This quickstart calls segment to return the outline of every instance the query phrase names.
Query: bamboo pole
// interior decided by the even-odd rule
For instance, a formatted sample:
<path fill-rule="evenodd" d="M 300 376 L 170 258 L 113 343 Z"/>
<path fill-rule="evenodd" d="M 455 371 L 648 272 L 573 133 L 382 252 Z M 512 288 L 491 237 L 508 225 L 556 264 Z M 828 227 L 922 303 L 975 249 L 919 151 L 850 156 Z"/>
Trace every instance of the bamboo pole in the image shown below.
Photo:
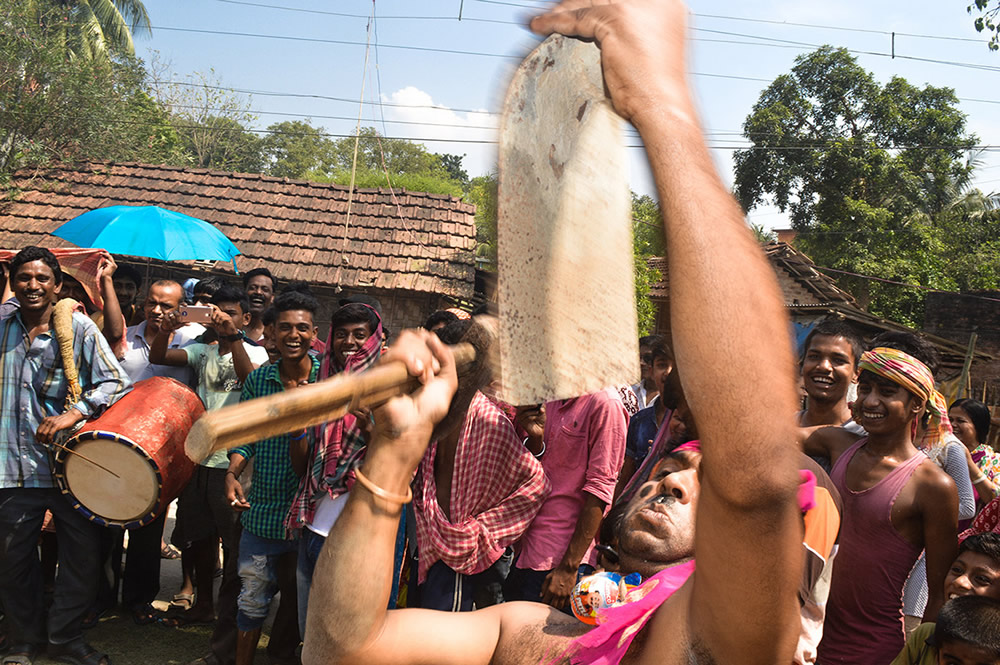
<path fill-rule="evenodd" d="M 324 381 L 205 413 L 193 426 L 185 443 L 185 452 L 192 461 L 200 462 L 218 450 L 231 449 L 240 445 L 296 431 L 307 427 L 334 420 L 359 407 L 375 407 L 398 395 L 415 390 L 419 387 L 419 380 L 410 376 L 404 364 L 399 361 L 378 365 L 367 371 L 357 374 L 341 374 Z M 451 346 L 460 375 L 476 362 L 476 351 L 470 344 L 463 343 Z"/>

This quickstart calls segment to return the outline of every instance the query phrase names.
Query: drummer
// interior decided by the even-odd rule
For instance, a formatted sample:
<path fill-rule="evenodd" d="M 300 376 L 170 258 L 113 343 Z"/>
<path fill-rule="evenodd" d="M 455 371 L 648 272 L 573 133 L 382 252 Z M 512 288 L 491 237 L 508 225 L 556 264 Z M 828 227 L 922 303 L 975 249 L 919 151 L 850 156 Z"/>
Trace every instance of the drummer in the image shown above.
<path fill-rule="evenodd" d="M 65 403 L 69 387 L 64 374 L 52 316 L 62 283 L 62 272 L 54 255 L 48 250 L 30 245 L 18 253 L 10 263 L 11 285 L 18 304 L 15 310 L 0 317 L 0 378 L 3 394 L 0 404 L 0 529 L 4 536 L 4 546 L 0 548 L 0 599 L 6 612 L 11 648 L 3 662 L 29 665 L 45 645 L 51 659 L 107 665 L 108 659 L 83 641 L 81 622 L 97 589 L 100 528 L 75 510 L 57 487 L 50 466 L 50 447 L 58 434 L 87 418 L 95 417 L 131 389 L 131 380 L 116 360 L 98 327 L 83 314 L 72 314 L 73 354 L 80 372 L 81 398 L 67 408 Z M 36 541 L 47 509 L 53 514 L 57 527 L 59 570 L 52 603 L 46 619 Z"/>

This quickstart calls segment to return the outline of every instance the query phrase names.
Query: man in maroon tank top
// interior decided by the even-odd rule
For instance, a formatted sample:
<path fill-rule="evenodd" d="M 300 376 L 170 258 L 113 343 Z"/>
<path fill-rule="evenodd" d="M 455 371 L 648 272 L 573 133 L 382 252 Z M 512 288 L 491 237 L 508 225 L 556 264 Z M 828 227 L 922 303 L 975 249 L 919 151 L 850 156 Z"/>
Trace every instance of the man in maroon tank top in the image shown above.
<path fill-rule="evenodd" d="M 925 547 L 930 595 L 925 614 L 932 619 L 941 607 L 945 575 L 956 554 L 958 501 L 954 483 L 913 442 L 916 420 L 926 413 L 930 439 L 920 442 L 933 447 L 950 428 L 942 396 L 935 390 L 930 366 L 935 364 L 933 349 L 914 335 L 893 332 L 874 339 L 873 348 L 862 356 L 854 416 L 869 434 L 865 439 L 842 428 L 822 428 L 804 441 L 805 453 L 828 456 L 833 464 L 831 476 L 841 494 L 844 506 L 840 548 L 834 569 L 823 639 L 819 651 L 819 665 L 879 665 L 890 662 L 904 643 L 902 589 L 912 567 Z"/>

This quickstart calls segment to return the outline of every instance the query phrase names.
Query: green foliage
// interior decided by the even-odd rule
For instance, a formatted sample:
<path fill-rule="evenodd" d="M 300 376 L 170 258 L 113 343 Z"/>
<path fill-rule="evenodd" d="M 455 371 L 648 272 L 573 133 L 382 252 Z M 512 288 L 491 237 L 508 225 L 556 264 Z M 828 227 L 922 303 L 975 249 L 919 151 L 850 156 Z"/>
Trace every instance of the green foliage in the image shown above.
<path fill-rule="evenodd" d="M 157 101 L 170 110 L 172 123 L 178 134 L 186 155 L 186 165 L 225 171 L 262 172 L 264 167 L 264 140 L 250 129 L 256 118 L 250 111 L 251 99 L 225 88 L 214 69 L 189 75 L 185 84 L 166 84 L 156 87 Z M 162 72 L 157 78 L 166 78 Z"/>
<path fill-rule="evenodd" d="M 956 283 L 947 257 L 952 248 L 937 222 L 966 187 L 974 167 L 967 155 L 977 138 L 968 133 L 952 89 L 914 86 L 896 76 L 883 87 L 845 50 L 826 47 L 798 58 L 790 74 L 779 76 L 763 93 L 744 124 L 744 132 L 756 147 L 736 152 L 735 194 L 746 211 L 768 201 L 790 214 L 798 236 L 796 243 L 820 265 L 935 288 L 950 288 Z M 915 325 L 922 321 L 922 293 L 867 280 L 843 278 L 839 282 L 875 314 Z"/>
<path fill-rule="evenodd" d="M 663 256 L 665 252 L 662 217 L 660 209 L 656 201 L 647 195 L 640 196 L 632 192 L 632 203 L 633 252 L 635 292 L 639 335 L 651 334 L 655 327 L 656 307 L 649 297 L 650 288 L 661 279 L 660 272 L 649 267 L 647 259 L 658 256 Z"/>
<path fill-rule="evenodd" d="M 450 178 L 460 184 L 464 190 L 469 188 L 470 180 L 468 173 L 461 165 L 465 155 L 460 155 L 440 153 L 436 153 L 442 166 L 447 172 Z"/>
<path fill-rule="evenodd" d="M 431 174 L 416 173 L 412 174 L 405 173 L 392 176 L 391 180 L 391 188 L 398 191 L 404 190 L 462 197 L 463 193 L 461 186 L 456 182 Z M 386 189 L 390 187 L 387 183 L 385 174 L 381 172 L 367 171 L 358 171 L 355 175 L 355 188 Z M 351 171 L 337 171 L 332 173 L 320 173 L 312 172 L 307 175 L 307 179 L 318 182 L 330 182 L 349 186 L 351 179 Z"/>
<path fill-rule="evenodd" d="M 149 17 L 141 0 L 22 0 L 22 5 L 35 13 L 48 38 L 58 45 L 69 59 L 99 60 L 107 62 L 115 56 L 134 56 L 133 34 L 149 34 L 151 30 Z"/>
<path fill-rule="evenodd" d="M 475 220 L 477 245 L 476 250 L 476 256 L 482 259 L 486 270 L 496 270 L 497 260 L 497 227 L 498 205 L 498 176 L 496 168 L 486 175 L 473 178 L 469 184 L 467 196 L 468 201 L 476 206 Z"/>
<path fill-rule="evenodd" d="M 274 176 L 301 179 L 311 172 L 322 172 L 327 164 L 332 161 L 330 152 L 332 143 L 319 129 L 313 127 L 308 121 L 285 121 L 272 124 L 267 128 L 269 133 L 263 138 L 262 147 L 268 173 Z"/>
<path fill-rule="evenodd" d="M 113 57 L 109 60 L 68 58 L 60 40 L 53 37 L 48 27 L 59 13 L 54 10 L 40 16 L 35 7 L 12 0 L 0 0 L 5 18 L 4 30 L 0 31 L 0 51 L 6 56 L 0 59 L 0 178 L 5 179 L 19 167 L 82 159 L 159 161 L 172 162 L 179 158 L 180 146 L 166 111 L 150 97 L 143 64 L 130 56 Z"/>
<path fill-rule="evenodd" d="M 997 21 L 998 14 L 1000 14 L 1000 3 L 994 3 L 993 0 L 974 0 L 973 4 L 968 5 L 967 10 L 969 14 L 975 16 L 974 25 L 978 32 L 986 32 L 990 34 L 989 48 L 994 51 L 1000 49 L 1000 25 Z"/>

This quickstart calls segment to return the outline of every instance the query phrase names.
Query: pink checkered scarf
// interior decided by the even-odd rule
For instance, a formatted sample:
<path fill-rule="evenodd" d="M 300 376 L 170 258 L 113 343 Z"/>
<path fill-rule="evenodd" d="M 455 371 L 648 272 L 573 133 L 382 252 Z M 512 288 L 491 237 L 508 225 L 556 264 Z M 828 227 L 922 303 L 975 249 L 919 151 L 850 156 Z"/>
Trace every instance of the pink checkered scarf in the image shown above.
<path fill-rule="evenodd" d="M 311 436 L 313 447 L 310 466 L 300 482 L 300 486 L 285 521 L 286 528 L 290 530 L 300 529 L 313 520 L 316 508 L 325 491 L 332 499 L 348 491 L 354 482 L 354 471 L 364 458 L 367 445 L 358 427 L 355 416 L 347 414 L 341 418 L 313 429 Z M 320 381 L 338 373 L 359 373 L 365 371 L 377 362 L 381 353 L 383 333 L 380 317 L 376 329 L 359 350 L 348 358 L 344 367 L 340 366 L 333 354 L 333 328 L 331 324 L 325 355 L 320 368 Z"/>

